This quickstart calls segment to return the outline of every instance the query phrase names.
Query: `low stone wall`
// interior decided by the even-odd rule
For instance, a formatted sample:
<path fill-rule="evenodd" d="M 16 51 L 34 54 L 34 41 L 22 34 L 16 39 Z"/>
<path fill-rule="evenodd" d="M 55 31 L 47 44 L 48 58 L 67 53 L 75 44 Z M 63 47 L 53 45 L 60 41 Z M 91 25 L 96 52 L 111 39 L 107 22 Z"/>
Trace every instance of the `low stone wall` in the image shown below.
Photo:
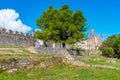
<path fill-rule="evenodd" d="M 45 54 L 43 53 L 50 54 L 62 54 L 66 53 L 66 50 L 61 48 L 56 48 L 44 47 L 38 47 L 40 48 L 35 48 L 35 51 L 38 53 L 42 53 Z"/>
<path fill-rule="evenodd" d="M 68 49 L 58 48 L 44 47 L 38 47 L 40 48 L 35 48 L 35 52 L 45 54 L 43 53 L 48 54 L 65 54 L 66 52 L 73 55 L 75 54 L 79 54 L 77 55 L 82 54 L 87 54 L 87 51 L 83 50 L 79 51 L 79 53 L 75 53 L 77 52 L 74 50 Z"/>
<path fill-rule="evenodd" d="M 40 48 L 35 48 L 35 52 L 37 53 L 46 54 L 65 54 L 66 52 L 72 55 L 83 55 L 96 54 L 101 54 L 99 50 L 79 50 L 81 51 L 68 49 L 58 48 L 44 47 L 38 47 Z"/>
<path fill-rule="evenodd" d="M 28 68 L 32 65 L 33 67 L 33 65 L 38 63 L 38 61 L 34 61 L 34 60 L 26 58 L 22 59 L 18 59 L 12 58 L 14 59 L 9 60 L 5 62 L 4 60 L 4 62 L 0 62 L 0 71 L 4 70 L 8 70 L 14 68 L 24 68 L 24 67 Z"/>

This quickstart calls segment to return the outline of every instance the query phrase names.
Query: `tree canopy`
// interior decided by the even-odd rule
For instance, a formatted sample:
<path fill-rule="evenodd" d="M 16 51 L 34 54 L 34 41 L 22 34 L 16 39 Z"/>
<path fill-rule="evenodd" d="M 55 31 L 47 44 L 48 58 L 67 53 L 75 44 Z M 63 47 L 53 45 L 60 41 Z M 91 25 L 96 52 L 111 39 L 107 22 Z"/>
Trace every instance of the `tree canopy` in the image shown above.
<path fill-rule="evenodd" d="M 37 30 L 34 35 L 35 37 L 36 38 L 44 40 L 51 40 L 56 42 L 69 43 L 71 44 L 76 42 L 83 38 L 85 36 L 84 32 L 85 32 L 87 28 L 84 26 L 86 26 L 85 21 L 86 23 L 86 18 L 85 18 L 80 10 L 77 11 L 73 13 L 73 12 L 70 8 L 69 10 L 69 6 L 66 4 L 65 4 L 59 9 L 55 9 L 51 6 L 41 15 L 39 19 L 36 20 L 37 26 L 38 26 L 40 30 Z"/>
<path fill-rule="evenodd" d="M 120 34 L 116 35 L 113 35 L 108 37 L 103 43 L 100 48 L 100 50 L 101 50 L 103 55 L 109 57 L 115 57 L 120 58 Z"/>

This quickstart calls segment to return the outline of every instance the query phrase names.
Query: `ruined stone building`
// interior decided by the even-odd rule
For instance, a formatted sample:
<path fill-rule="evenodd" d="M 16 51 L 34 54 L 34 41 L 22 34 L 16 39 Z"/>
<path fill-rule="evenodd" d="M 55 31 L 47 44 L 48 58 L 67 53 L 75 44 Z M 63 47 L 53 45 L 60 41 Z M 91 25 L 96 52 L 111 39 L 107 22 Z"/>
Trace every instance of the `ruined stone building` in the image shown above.
<path fill-rule="evenodd" d="M 29 33 L 24 34 L 24 33 L 10 30 L 5 30 L 7 29 L 0 28 L 0 46 L 22 46 L 23 47 L 34 46 L 35 40 L 32 35 L 28 34 Z"/>
<path fill-rule="evenodd" d="M 91 37 L 89 39 L 79 42 L 76 43 L 76 45 L 83 49 L 88 50 L 98 49 L 98 48 L 102 43 L 104 41 L 101 37 L 97 36 L 95 36 L 94 31 L 94 29 L 91 29 Z"/>

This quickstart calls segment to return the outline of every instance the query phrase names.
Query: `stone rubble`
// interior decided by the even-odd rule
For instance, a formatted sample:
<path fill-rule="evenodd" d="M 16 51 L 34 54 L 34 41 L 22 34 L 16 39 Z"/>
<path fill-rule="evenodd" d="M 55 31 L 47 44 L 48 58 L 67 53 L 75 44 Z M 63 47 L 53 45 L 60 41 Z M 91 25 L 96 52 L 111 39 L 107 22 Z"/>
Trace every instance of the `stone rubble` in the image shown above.
<path fill-rule="evenodd" d="M 18 68 L 14 68 L 6 71 L 9 73 L 12 73 L 18 70 L 16 69 Z"/>
<path fill-rule="evenodd" d="M 14 68 L 27 68 L 28 69 L 33 68 L 34 64 L 37 64 L 39 62 L 29 59 L 25 59 L 27 58 L 23 59 L 15 59 L 14 61 L 8 62 L 4 62 L 6 63 L 2 62 L 0 64 L 0 69 L 3 70 L 10 70 Z"/>
<path fill-rule="evenodd" d="M 115 64 L 116 62 L 116 61 L 112 59 L 113 60 L 106 60 L 107 63 L 111 63 Z"/>

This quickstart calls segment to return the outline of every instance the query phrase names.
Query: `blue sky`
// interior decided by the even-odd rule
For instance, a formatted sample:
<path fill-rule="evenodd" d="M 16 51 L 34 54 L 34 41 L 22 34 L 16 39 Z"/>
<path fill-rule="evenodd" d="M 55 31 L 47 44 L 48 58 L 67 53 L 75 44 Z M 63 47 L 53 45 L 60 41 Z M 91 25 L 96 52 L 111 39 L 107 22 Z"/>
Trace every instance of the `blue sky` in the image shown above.
<path fill-rule="evenodd" d="M 72 9 L 73 11 L 80 10 L 81 10 L 86 18 L 87 18 L 87 25 L 89 26 L 88 33 L 91 28 L 94 28 L 96 34 L 100 35 L 101 32 L 102 34 L 103 35 L 101 36 L 106 37 L 112 34 L 116 34 L 120 33 L 120 0 L 0 0 L 0 10 L 3 9 L 8 9 L 6 8 L 12 9 L 19 13 L 19 18 L 22 22 L 22 23 L 31 27 L 33 27 L 32 28 L 31 32 L 35 30 L 37 28 L 36 23 L 36 19 L 39 18 L 42 13 L 51 5 L 55 8 L 59 8 L 64 4 L 68 4 L 71 10 Z"/>

